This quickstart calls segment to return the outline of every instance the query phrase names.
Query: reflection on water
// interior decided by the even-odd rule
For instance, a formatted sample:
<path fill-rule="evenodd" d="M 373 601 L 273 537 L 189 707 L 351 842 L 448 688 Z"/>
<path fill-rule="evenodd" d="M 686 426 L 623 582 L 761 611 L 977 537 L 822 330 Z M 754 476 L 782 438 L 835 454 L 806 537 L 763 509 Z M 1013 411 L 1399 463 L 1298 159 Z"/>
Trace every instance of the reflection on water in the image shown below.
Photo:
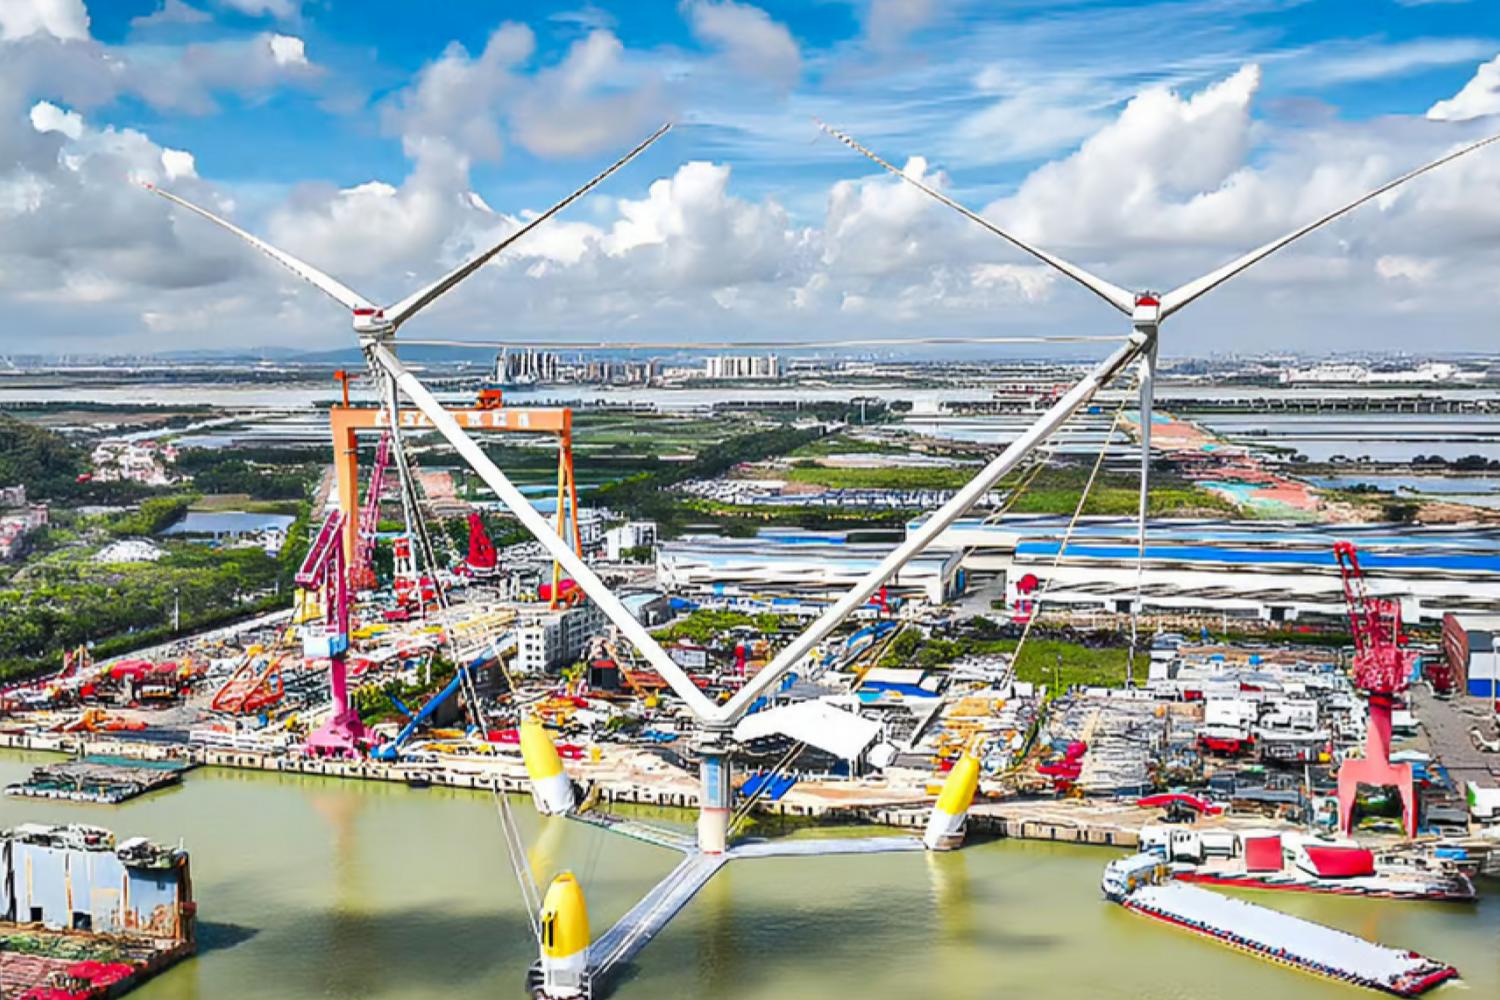
<path fill-rule="evenodd" d="M 203 953 L 131 994 L 144 1000 L 434 1000 L 464 997 L 521 997 L 522 976 L 536 954 L 488 794 L 253 773 L 202 770 L 189 774 L 180 790 L 114 807 L 0 799 L 0 826 L 27 821 L 88 822 L 176 843 L 180 836 L 193 852 Z M 614 995 L 622 1000 L 709 996 L 731 1000 L 834 997 L 860 1000 L 1022 997 L 1165 997 L 1258 1000 L 1273 996 L 1352 997 L 1343 987 L 1270 966 L 1138 918 L 1101 900 L 1097 880 L 1108 851 L 1059 845 L 999 841 L 948 854 L 765 859 L 730 863 L 642 955 Z M 1499 995 L 1500 898 L 1491 885 L 1477 908 L 1290 895 L 1257 897 L 1281 908 L 1458 963 L 1476 996 Z M 677 862 L 676 854 L 577 823 L 539 820 L 527 800 L 516 799 L 516 814 L 540 882 L 569 867 L 583 884 L 595 933 L 609 926 Z M 0 783 L 19 778 L 39 755 L 0 755 Z"/>

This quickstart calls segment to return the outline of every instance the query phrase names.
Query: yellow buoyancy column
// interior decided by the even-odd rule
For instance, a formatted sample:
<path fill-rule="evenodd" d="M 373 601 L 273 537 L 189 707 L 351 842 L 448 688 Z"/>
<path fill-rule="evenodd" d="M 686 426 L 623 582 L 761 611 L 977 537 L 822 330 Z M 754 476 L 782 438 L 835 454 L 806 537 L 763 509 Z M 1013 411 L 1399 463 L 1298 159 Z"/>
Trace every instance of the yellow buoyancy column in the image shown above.
<path fill-rule="evenodd" d="M 556 748 L 542 724 L 535 717 L 525 719 L 520 726 L 520 743 L 524 762 L 531 785 L 534 801 L 539 812 L 548 815 L 562 814 L 572 810 L 576 802 L 573 786 L 564 770 Z"/>
<path fill-rule="evenodd" d="M 980 767 L 978 759 L 966 750 L 954 765 L 947 778 L 930 817 L 923 840 L 928 850 L 949 850 L 961 845 L 963 825 L 977 790 Z"/>
<path fill-rule="evenodd" d="M 542 994 L 549 998 L 572 998 L 586 993 L 587 965 L 590 940 L 587 910 L 582 890 L 572 872 L 564 872 L 556 877 L 549 886 L 543 903 L 540 922 L 541 940 Z"/>

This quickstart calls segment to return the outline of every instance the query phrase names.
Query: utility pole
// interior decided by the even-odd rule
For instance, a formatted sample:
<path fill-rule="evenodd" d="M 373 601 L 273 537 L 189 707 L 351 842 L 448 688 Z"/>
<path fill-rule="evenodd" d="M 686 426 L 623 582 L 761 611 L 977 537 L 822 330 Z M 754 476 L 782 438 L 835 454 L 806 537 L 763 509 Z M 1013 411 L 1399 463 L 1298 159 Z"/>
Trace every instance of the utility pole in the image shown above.
<path fill-rule="evenodd" d="M 181 627 L 180 612 L 180 588 L 174 585 L 173 590 L 174 597 L 173 616 L 173 628 L 174 632 L 179 632 Z"/>

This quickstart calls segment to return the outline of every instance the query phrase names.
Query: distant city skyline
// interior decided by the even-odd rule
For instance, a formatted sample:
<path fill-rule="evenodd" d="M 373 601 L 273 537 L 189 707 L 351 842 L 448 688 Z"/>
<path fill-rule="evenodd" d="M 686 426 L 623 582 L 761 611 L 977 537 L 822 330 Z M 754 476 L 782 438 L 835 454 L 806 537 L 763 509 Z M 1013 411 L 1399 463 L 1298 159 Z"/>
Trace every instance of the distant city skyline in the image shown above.
<path fill-rule="evenodd" d="M 834 122 L 988 216 L 1124 285 L 1165 288 L 1455 145 L 1500 130 L 1500 7 L 1481 1 L 1372 0 L 980 3 L 975 0 L 504 4 L 248 3 L 243 0 L 6 0 L 0 21 L 0 354 L 349 347 L 347 318 L 223 234 L 146 197 L 126 180 L 152 180 L 211 206 L 382 300 L 409 291 L 551 202 L 667 118 L 675 132 L 568 214 L 534 234 L 419 322 L 422 335 L 482 339 L 515 336 L 673 339 L 707 328 L 724 339 L 928 333 L 1124 333 L 1083 294 L 816 132 L 811 116 Z M 1478 351 L 1493 344 L 1500 279 L 1500 150 L 1487 150 L 1365 208 L 1208 298 L 1162 342 L 1169 358 L 1266 349 Z"/>

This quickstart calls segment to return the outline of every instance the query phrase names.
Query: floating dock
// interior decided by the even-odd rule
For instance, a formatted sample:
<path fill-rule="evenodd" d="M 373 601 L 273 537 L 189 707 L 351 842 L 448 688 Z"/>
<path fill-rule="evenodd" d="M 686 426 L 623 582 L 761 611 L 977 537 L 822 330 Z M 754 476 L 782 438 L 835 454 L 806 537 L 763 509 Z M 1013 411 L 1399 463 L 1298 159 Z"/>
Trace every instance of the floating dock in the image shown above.
<path fill-rule="evenodd" d="M 1456 968 L 1409 951 L 1387 947 L 1348 933 L 1251 903 L 1171 880 L 1165 864 L 1155 854 L 1142 854 L 1107 866 L 1103 887 L 1107 896 L 1134 912 L 1197 933 L 1256 957 L 1299 970 L 1404 997 L 1416 996 L 1459 975 Z"/>
<path fill-rule="evenodd" d="M 77 760 L 43 765 L 35 768 L 25 781 L 7 786 L 4 793 L 11 796 L 113 805 L 180 782 L 183 773 L 193 767 L 190 763 L 172 760 L 142 760 L 96 755 Z"/>

